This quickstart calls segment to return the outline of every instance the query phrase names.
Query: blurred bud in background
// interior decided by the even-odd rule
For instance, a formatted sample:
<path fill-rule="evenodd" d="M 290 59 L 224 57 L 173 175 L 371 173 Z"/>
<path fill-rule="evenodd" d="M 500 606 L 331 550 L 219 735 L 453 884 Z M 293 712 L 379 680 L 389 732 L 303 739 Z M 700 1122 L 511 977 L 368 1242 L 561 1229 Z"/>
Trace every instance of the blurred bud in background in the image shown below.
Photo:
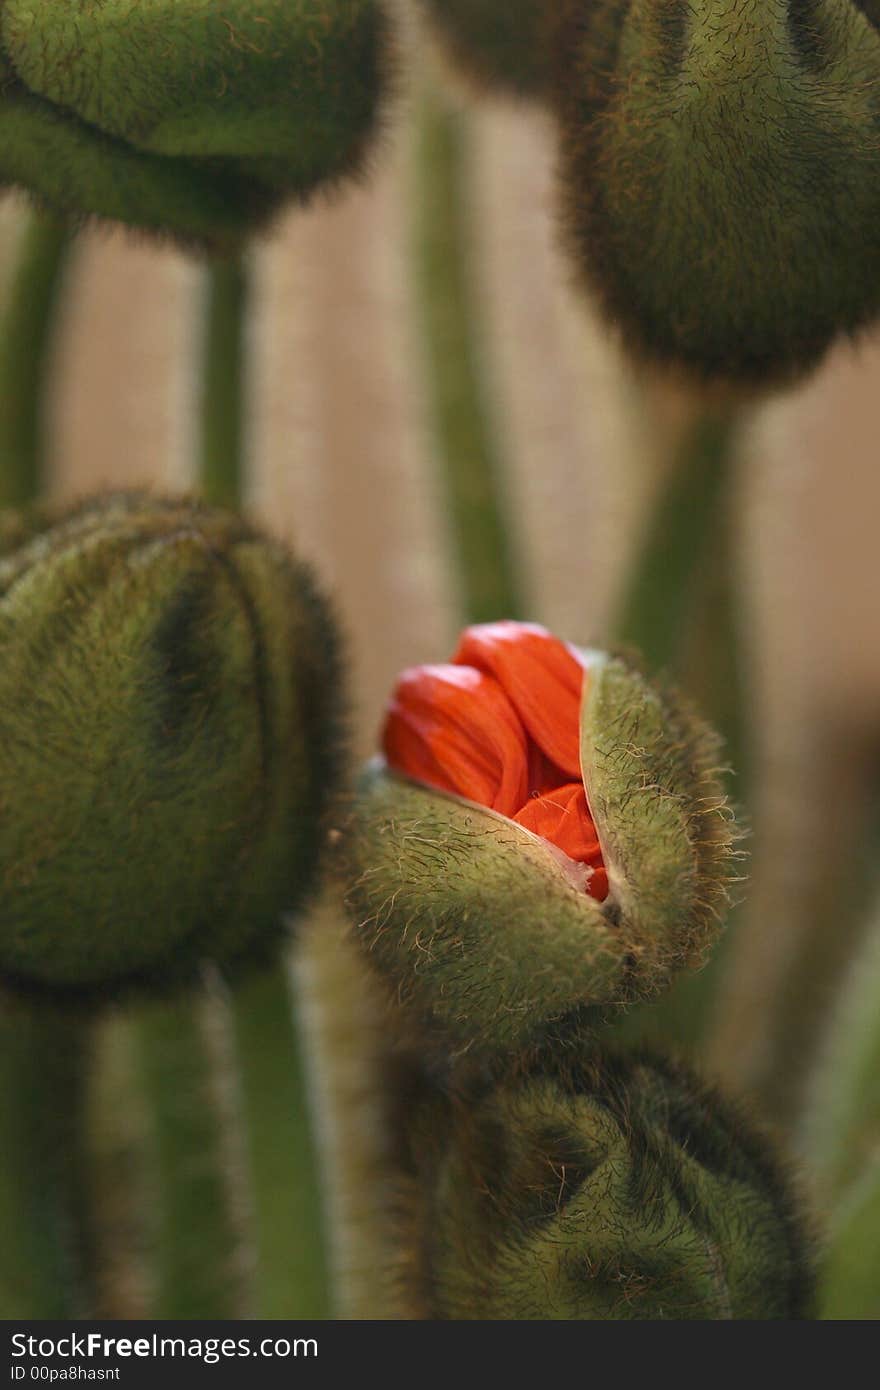
<path fill-rule="evenodd" d="M 514 1067 L 497 1082 L 424 1102 L 409 1124 L 414 1183 L 422 1204 L 422 1279 L 429 1318 L 608 1320 L 669 1319 L 793 1319 L 811 1315 L 814 1255 L 808 1225 L 800 1214 L 793 1185 L 766 1138 L 745 1115 L 686 1070 L 651 1055 L 608 1056 L 570 1051 L 533 1068 Z"/>
<path fill-rule="evenodd" d="M 674 0 L 561 0 L 553 91 L 561 128 L 560 188 L 567 243 L 587 281 L 636 353 L 708 377 L 762 385 L 815 366 L 835 336 L 870 326 L 880 306 L 880 166 L 877 86 L 880 81 L 880 32 L 852 0 L 819 0 L 809 5 L 751 0 L 732 6 Z"/>
<path fill-rule="evenodd" d="M 0 181 L 25 187 L 56 210 L 74 217 L 99 216 L 161 233 L 214 250 L 229 250 L 291 198 L 304 199 L 320 187 L 358 171 L 375 131 L 390 72 L 391 24 L 382 0 L 321 0 L 316 4 L 247 0 L 150 0 L 133 6 L 128 0 L 49 6 L 29 0 L 5 0 L 0 14 Z"/>

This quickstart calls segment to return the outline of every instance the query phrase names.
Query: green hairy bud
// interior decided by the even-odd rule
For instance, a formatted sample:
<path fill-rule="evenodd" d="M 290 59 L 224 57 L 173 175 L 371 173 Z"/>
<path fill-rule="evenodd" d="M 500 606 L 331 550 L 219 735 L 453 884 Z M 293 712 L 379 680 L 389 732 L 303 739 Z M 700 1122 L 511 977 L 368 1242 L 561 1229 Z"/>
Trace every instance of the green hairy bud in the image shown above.
<path fill-rule="evenodd" d="M 491 1320 L 788 1319 L 808 1316 L 812 1300 L 813 1250 L 788 1179 L 765 1137 L 737 1109 L 687 1072 L 657 1057 L 581 1055 L 555 1059 L 425 1104 L 410 1122 L 410 1146 L 420 1223 L 421 1271 L 428 1318 Z"/>
<path fill-rule="evenodd" d="M 609 882 L 602 902 L 586 892 L 584 870 L 547 840 L 491 809 L 403 778 L 378 759 L 365 771 L 343 844 L 354 932 L 366 958 L 420 1025 L 461 1047 L 517 1048 L 583 1008 L 614 1006 L 649 997 L 666 988 L 679 971 L 699 966 L 718 933 L 736 855 L 731 815 L 719 780 L 717 739 L 674 693 L 655 686 L 624 661 L 591 651 L 584 677 L 580 721 L 580 760 L 584 785 Z"/>
<path fill-rule="evenodd" d="M 138 0 L 74 0 L 63 5 L 45 5 L 42 0 L 4 0 L 0 7 L 0 181 L 22 185 L 62 212 L 111 218 L 221 250 L 230 248 L 292 196 L 299 198 L 358 169 L 376 124 L 389 61 L 390 25 L 381 0 Z"/>
<path fill-rule="evenodd" d="M 567 241 L 592 288 L 635 352 L 702 376 L 750 383 L 791 376 L 815 364 L 838 333 L 852 333 L 872 323 L 880 308 L 880 35 L 876 0 L 744 0 L 736 5 L 703 0 L 561 0 L 555 88 L 561 127 L 561 185 Z"/>
<path fill-rule="evenodd" d="M 551 77 L 549 19 L 555 0 L 421 0 L 464 71 L 479 82 L 519 96 L 543 97 Z"/>
<path fill-rule="evenodd" d="M 0 983 L 11 992 L 83 999 L 117 986 L 177 982 L 193 975 L 205 959 L 227 966 L 240 957 L 267 951 L 282 935 L 282 914 L 297 907 L 314 882 L 324 808 L 340 769 L 340 672 L 333 621 L 307 570 L 239 517 L 191 501 L 132 495 L 98 497 L 63 514 L 5 527 L 0 565 L 0 796 L 0 858 L 4 887 L 0 918 Z"/>

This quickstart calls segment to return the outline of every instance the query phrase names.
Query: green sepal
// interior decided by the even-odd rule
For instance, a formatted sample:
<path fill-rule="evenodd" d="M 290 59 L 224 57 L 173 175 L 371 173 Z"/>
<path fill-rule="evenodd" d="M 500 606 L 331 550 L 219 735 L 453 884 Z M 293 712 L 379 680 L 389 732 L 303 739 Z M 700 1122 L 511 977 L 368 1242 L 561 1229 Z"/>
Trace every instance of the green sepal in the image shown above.
<path fill-rule="evenodd" d="M 627 996 L 631 989 L 628 942 L 579 880 L 544 840 L 491 810 L 397 777 L 377 761 L 361 778 L 345 850 L 355 934 L 371 964 L 389 981 L 399 1002 L 463 1047 L 473 1042 L 487 1048 L 514 1046 L 579 1005 L 605 1005 Z"/>

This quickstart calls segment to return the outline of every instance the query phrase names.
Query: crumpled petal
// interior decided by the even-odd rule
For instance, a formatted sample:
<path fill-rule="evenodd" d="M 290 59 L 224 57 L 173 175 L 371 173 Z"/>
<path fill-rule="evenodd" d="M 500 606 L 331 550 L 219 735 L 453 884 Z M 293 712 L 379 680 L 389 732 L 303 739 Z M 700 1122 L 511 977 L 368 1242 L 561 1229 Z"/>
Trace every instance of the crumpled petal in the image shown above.
<path fill-rule="evenodd" d="M 582 783 L 568 783 L 544 795 L 531 797 L 513 819 L 520 825 L 554 844 L 573 860 L 589 865 L 595 870 L 588 882 L 588 892 L 595 898 L 602 901 L 608 894 L 607 874 L 602 861 L 602 854 Z"/>
<path fill-rule="evenodd" d="M 579 726 L 584 674 L 584 668 L 568 646 L 539 625 L 502 621 L 470 627 L 464 631 L 452 659 L 454 663 L 473 667 L 493 677 L 499 682 L 529 734 L 540 749 L 569 779 L 581 776 Z"/>
<path fill-rule="evenodd" d="M 523 728 L 507 696 L 494 679 L 466 665 L 436 665 L 410 668 L 400 675 L 390 702 L 382 737 L 383 752 L 390 766 L 414 779 L 470 799 L 512 818 L 528 796 L 526 739 Z"/>

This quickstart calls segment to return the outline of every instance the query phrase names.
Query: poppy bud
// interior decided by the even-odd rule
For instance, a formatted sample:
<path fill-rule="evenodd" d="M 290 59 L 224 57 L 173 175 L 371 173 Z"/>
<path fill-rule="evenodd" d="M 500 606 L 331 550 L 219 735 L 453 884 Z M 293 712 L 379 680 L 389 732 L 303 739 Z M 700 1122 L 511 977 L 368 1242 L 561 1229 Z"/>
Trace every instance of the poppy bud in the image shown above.
<path fill-rule="evenodd" d="M 322 813 L 339 771 L 340 672 L 333 621 L 307 570 L 239 517 L 190 501 L 133 495 L 99 497 L 53 518 L 46 515 L 16 544 L 13 531 L 0 562 L 0 870 L 0 981 L 9 990 L 55 998 L 82 998 L 127 984 L 174 983 L 192 976 L 206 958 L 226 967 L 240 957 L 265 951 L 281 936 L 283 912 L 297 907 L 315 880 Z"/>
<path fill-rule="evenodd" d="M 665 987 L 677 971 L 700 962 L 718 929 L 732 854 L 731 825 L 715 764 L 716 740 L 691 712 L 620 659 L 571 648 L 535 625 L 504 622 L 467 629 L 450 666 L 416 668 L 399 678 L 383 734 L 384 756 L 366 768 L 345 842 L 356 937 L 399 1001 L 460 1045 L 514 1047 L 580 1007 L 612 1005 L 650 996 Z"/>
<path fill-rule="evenodd" d="M 230 248 L 291 196 L 304 198 L 319 186 L 357 169 L 375 126 L 389 61 L 390 25 L 382 0 L 321 0 L 305 7 L 282 0 L 150 0 L 134 5 L 125 0 L 47 5 L 29 0 L 5 0 L 0 10 L 0 48 L 5 72 L 0 70 L 0 181 L 23 185 L 63 213 L 107 217 L 221 250 Z"/>
<path fill-rule="evenodd" d="M 561 125 L 561 189 L 568 244 L 605 308 L 636 352 L 706 377 L 750 383 L 791 376 L 815 364 L 836 336 L 870 326 L 880 309 L 880 116 L 875 96 L 880 74 L 880 33 L 868 18 L 875 0 L 815 0 L 808 4 L 751 0 L 729 5 L 679 0 L 562 0 L 554 87 Z"/>
<path fill-rule="evenodd" d="M 790 1182 L 766 1139 L 742 1113 L 691 1074 L 658 1057 L 585 1054 L 543 1064 L 452 1096 L 442 1114 L 414 1113 L 411 1148 L 425 1231 L 421 1261 L 429 1318 L 494 1320 L 793 1319 L 809 1316 L 813 1282 L 813 1245 L 798 1210 Z"/>
<path fill-rule="evenodd" d="M 436 26 L 464 71 L 470 74 L 479 82 L 519 96 L 542 97 L 550 79 L 550 8 L 544 0 L 422 0 Z"/>

